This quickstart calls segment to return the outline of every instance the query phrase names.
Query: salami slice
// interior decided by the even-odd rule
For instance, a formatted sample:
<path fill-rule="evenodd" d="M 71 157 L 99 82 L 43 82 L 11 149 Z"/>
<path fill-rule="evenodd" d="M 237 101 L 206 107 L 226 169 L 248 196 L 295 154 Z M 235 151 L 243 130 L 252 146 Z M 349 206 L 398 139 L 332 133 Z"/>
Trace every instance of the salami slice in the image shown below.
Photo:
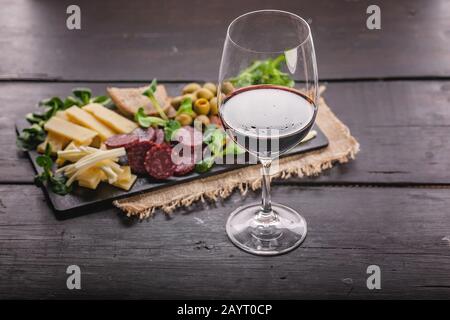
<path fill-rule="evenodd" d="M 186 163 L 183 163 L 176 165 L 174 169 L 174 175 L 177 176 L 182 176 L 187 174 L 193 171 L 195 167 L 195 165 L 194 163 L 190 163 L 184 164 Z"/>
<path fill-rule="evenodd" d="M 158 128 L 159 129 L 155 129 L 155 144 L 162 144 L 164 141 L 164 132 L 163 130 Z"/>
<path fill-rule="evenodd" d="M 133 173 L 142 174 L 146 173 L 145 161 L 145 157 L 147 152 L 152 146 L 154 142 L 146 141 L 138 141 L 136 144 L 128 148 L 127 149 L 127 154 L 128 162 Z"/>
<path fill-rule="evenodd" d="M 190 147 L 194 148 L 202 145 L 203 140 L 203 136 L 201 131 L 197 130 L 192 127 L 188 126 L 181 128 L 177 130 L 174 136 L 175 140 L 184 145 Z"/>
<path fill-rule="evenodd" d="M 166 144 L 154 144 L 146 154 L 144 164 L 145 162 L 145 168 L 148 174 L 152 177 L 158 179 L 166 179 L 172 176 L 174 173 L 175 166 L 171 159 L 172 153 L 171 147 Z"/>
<path fill-rule="evenodd" d="M 172 161 L 175 164 L 174 173 L 175 176 L 181 176 L 189 173 L 194 170 L 197 159 L 201 157 L 201 148 L 197 150 L 193 148 L 189 148 L 185 147 L 180 150 L 179 146 L 183 146 L 179 144 L 172 149 Z"/>
<path fill-rule="evenodd" d="M 151 127 L 150 127 L 146 129 L 140 128 L 135 129 L 132 133 L 132 135 L 134 135 L 138 137 L 140 142 L 148 141 L 149 142 L 154 141 L 155 137 L 155 130 Z"/>
<path fill-rule="evenodd" d="M 131 147 L 136 144 L 139 140 L 137 136 L 129 134 L 118 134 L 120 135 L 115 135 L 110 137 L 105 141 L 105 145 L 110 149 L 123 147 L 127 148 Z"/>

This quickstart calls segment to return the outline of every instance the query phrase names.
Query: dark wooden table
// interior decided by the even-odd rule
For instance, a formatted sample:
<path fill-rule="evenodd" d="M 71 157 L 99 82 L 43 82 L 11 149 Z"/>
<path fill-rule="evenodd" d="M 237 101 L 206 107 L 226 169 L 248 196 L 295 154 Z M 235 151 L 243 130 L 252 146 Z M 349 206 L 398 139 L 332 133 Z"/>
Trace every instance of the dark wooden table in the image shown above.
<path fill-rule="evenodd" d="M 82 12 L 82 30 L 68 31 L 65 24 L 68 1 L 32 1 L 2 0 L 0 14 L 0 208 L 0 298 L 309 298 L 450 298 L 450 2 L 445 0 L 421 1 L 376 1 L 381 8 L 381 30 L 367 30 L 366 25 L 368 1 L 264 1 L 258 0 L 199 1 L 76 1 Z M 25 156 L 16 150 L 14 121 L 33 109 L 40 99 L 54 95 L 66 95 L 73 86 L 89 86 L 98 94 L 109 84 L 147 83 L 153 76 L 165 82 L 172 93 L 189 80 L 215 80 L 226 27 L 232 18 L 250 10 L 273 7 L 299 13 L 311 23 L 317 52 L 320 80 L 327 85 L 325 97 L 335 113 L 348 125 L 361 144 L 361 151 L 355 161 L 326 171 L 319 177 L 274 182 L 273 199 L 301 210 L 309 224 L 308 238 L 299 249 L 279 257 L 258 257 L 241 252 L 228 241 L 224 228 L 228 214 L 238 205 L 258 200 L 260 193 L 249 193 L 244 199 L 237 193 L 222 202 L 194 204 L 191 208 L 177 210 L 170 218 L 159 213 L 151 220 L 142 222 L 128 219 L 116 209 L 109 208 L 71 219 L 59 220 L 49 208 L 42 191 L 33 185 L 33 171 Z M 82 290 L 66 289 L 66 267 L 73 264 L 80 266 L 82 274 Z M 366 269 L 370 264 L 381 267 L 381 290 L 368 290 Z"/>

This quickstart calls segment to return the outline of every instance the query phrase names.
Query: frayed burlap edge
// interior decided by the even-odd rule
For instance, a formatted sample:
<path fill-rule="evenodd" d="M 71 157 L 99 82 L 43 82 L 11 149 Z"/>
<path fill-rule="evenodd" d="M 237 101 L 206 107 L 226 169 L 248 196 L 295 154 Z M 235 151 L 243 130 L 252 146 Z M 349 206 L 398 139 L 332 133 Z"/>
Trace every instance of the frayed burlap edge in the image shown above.
<path fill-rule="evenodd" d="M 161 209 L 164 213 L 169 213 L 178 207 L 186 207 L 197 201 L 225 199 L 236 189 L 240 190 L 241 194 L 245 195 L 249 189 L 256 190 L 261 187 L 261 180 L 260 165 L 254 165 L 221 174 L 188 182 L 127 198 L 114 201 L 114 205 L 124 211 L 129 217 L 134 216 L 144 219 L 150 217 L 157 209 Z M 354 158 L 359 149 L 359 144 L 351 134 L 349 130 L 334 114 L 326 104 L 323 98 L 319 98 L 319 109 L 316 122 L 329 140 L 328 147 L 302 154 L 290 156 L 280 159 L 277 173 L 270 177 L 273 178 L 287 179 L 294 176 L 298 177 L 316 175 L 326 169 L 330 168 L 336 163 L 345 163 Z M 326 89 L 322 85 L 321 93 Z"/>

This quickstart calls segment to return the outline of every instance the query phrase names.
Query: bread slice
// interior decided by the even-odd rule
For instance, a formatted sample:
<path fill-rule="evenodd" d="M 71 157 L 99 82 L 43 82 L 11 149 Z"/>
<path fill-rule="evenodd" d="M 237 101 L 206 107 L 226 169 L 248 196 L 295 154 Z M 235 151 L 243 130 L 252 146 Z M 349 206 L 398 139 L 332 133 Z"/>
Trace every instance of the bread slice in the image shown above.
<path fill-rule="evenodd" d="M 107 91 L 112 100 L 120 111 L 125 115 L 133 117 L 140 107 L 143 107 L 146 114 L 149 115 L 158 115 L 158 113 L 148 97 L 144 96 L 143 93 L 148 87 L 130 88 L 122 88 L 108 87 Z M 155 96 L 165 113 L 170 106 L 170 99 L 167 94 L 167 92 L 164 85 L 158 85 L 155 94 Z"/>

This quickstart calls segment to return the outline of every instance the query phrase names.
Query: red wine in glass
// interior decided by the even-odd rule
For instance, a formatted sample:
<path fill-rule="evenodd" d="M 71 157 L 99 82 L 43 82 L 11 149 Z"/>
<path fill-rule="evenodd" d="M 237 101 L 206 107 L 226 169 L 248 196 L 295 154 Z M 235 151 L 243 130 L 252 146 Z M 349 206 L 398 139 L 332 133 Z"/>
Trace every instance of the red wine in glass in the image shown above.
<path fill-rule="evenodd" d="M 237 143 L 254 155 L 261 159 L 273 159 L 296 146 L 307 134 L 313 125 L 317 109 L 311 99 L 297 90 L 285 87 L 272 85 L 257 85 L 240 88 L 225 99 L 221 106 L 220 116 L 229 133 Z"/>

